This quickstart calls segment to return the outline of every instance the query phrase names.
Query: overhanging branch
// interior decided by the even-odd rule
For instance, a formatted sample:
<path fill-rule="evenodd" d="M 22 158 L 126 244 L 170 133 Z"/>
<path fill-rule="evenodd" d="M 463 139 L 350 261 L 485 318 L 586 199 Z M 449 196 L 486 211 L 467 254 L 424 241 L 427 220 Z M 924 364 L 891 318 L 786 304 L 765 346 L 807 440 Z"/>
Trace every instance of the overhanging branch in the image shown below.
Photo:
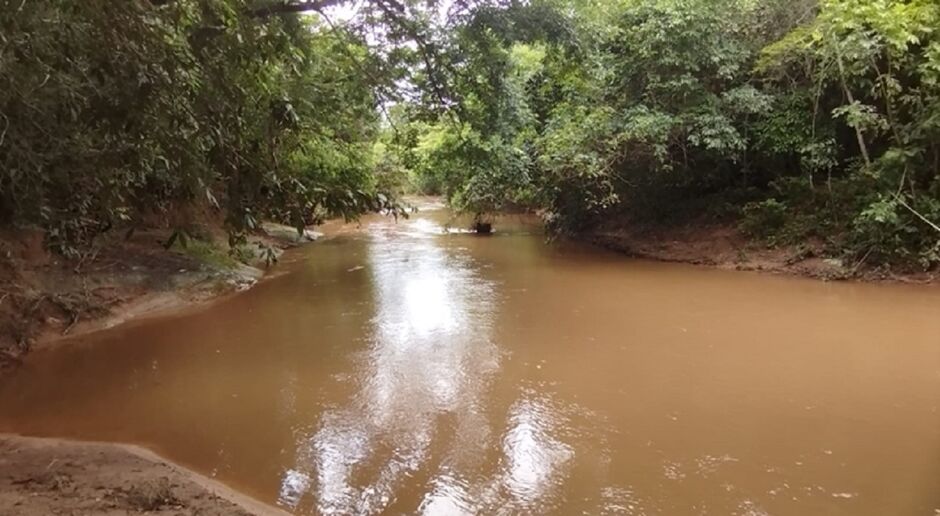
<path fill-rule="evenodd" d="M 287 13 L 298 13 L 312 11 L 318 11 L 332 6 L 342 4 L 348 0 L 281 0 L 279 1 L 270 1 L 254 7 L 249 10 L 250 16 L 257 17 L 261 17 Z"/>

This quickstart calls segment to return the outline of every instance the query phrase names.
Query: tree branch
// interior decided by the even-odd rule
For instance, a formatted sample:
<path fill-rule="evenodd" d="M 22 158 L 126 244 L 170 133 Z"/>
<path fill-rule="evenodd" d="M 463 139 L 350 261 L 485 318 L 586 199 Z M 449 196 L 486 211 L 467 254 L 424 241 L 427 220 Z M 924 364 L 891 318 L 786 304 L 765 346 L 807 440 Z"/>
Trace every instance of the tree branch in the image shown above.
<path fill-rule="evenodd" d="M 446 77 L 441 77 L 447 72 L 454 76 L 453 70 L 445 63 L 441 63 L 437 48 L 434 42 L 430 41 L 414 21 L 408 19 L 405 5 L 397 0 L 373 0 L 375 4 L 390 22 L 406 33 L 418 47 L 418 52 L 423 62 L 428 82 L 433 94 L 446 112 L 451 114 L 452 104 L 456 100 L 449 90 Z"/>
<path fill-rule="evenodd" d="M 318 11 L 332 6 L 342 4 L 348 0 L 287 0 L 273 1 L 257 6 L 249 10 L 249 15 L 253 17 L 262 17 L 287 13 L 296 13 L 312 11 Z"/>

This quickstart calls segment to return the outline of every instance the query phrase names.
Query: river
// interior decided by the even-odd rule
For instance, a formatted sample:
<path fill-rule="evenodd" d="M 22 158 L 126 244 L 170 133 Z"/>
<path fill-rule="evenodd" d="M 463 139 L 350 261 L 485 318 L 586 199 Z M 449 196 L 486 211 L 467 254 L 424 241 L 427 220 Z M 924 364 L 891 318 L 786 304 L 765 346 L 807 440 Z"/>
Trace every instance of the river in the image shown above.
<path fill-rule="evenodd" d="M 256 497 L 299 514 L 386 514 L 911 515 L 940 514 L 940 290 L 928 287 L 832 283 L 632 260 L 598 249 L 571 243 L 547 243 L 538 227 L 523 217 L 506 216 L 488 238 L 446 229 L 447 211 L 430 209 L 403 221 L 369 217 L 358 227 L 334 227 L 329 238 L 289 254 L 278 275 L 248 291 L 190 313 L 129 323 L 29 357 L 24 366 L 0 383 L 0 432 L 138 443 Z"/>

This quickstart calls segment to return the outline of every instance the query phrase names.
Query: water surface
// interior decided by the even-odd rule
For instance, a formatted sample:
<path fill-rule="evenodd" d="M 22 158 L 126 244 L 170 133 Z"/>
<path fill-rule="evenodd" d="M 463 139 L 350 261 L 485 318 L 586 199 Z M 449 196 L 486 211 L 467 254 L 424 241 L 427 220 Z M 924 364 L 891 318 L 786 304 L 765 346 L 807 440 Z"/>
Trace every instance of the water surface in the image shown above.
<path fill-rule="evenodd" d="M 511 216 L 491 238 L 444 230 L 447 213 L 433 210 L 404 221 L 377 218 L 292 254 L 282 274 L 251 290 L 191 314 L 136 323 L 77 339 L 74 344 L 31 356 L 24 367 L 0 384 L 0 431 L 139 443 L 259 498 L 300 514 L 379 514 L 918 515 L 935 516 L 940 508 L 940 295 L 936 288 L 881 285 L 838 284 L 629 260 L 597 249 L 568 244 L 546 244 L 538 228 Z"/>

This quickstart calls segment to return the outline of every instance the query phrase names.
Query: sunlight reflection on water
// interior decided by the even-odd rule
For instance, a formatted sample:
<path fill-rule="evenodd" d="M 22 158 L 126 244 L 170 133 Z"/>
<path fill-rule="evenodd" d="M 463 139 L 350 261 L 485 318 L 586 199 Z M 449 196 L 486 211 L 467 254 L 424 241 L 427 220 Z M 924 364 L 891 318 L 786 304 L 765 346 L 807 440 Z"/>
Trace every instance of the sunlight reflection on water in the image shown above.
<path fill-rule="evenodd" d="M 305 435 L 297 443 L 297 464 L 282 475 L 280 504 L 295 509 L 308 494 L 320 514 L 370 514 L 386 511 L 408 479 L 421 471 L 434 470 L 431 449 L 446 440 L 451 442 L 446 459 L 432 480 L 419 510 L 424 514 L 463 514 L 535 507 L 561 477 L 559 469 L 575 453 L 553 435 L 555 420 L 551 405 L 525 391 L 509 409 L 497 475 L 469 480 L 459 473 L 479 467 L 492 443 L 490 422 L 480 408 L 485 406 L 487 387 L 500 367 L 501 355 L 491 336 L 499 302 L 496 283 L 479 275 L 479 268 L 464 248 L 444 250 L 438 241 L 423 236 L 443 234 L 443 227 L 427 219 L 416 219 L 392 229 L 381 225 L 369 230 L 368 270 L 374 290 L 376 313 L 372 320 L 371 344 L 362 357 L 355 382 L 358 389 L 347 404 L 322 413 L 314 433 Z M 442 417 L 447 416 L 447 429 L 442 428 Z"/>
<path fill-rule="evenodd" d="M 293 493 L 297 488 L 313 491 L 319 513 L 372 513 L 384 510 L 395 495 L 395 488 L 426 463 L 430 444 L 436 433 L 436 419 L 443 413 L 454 413 L 463 432 L 486 432 L 486 423 L 471 408 L 480 404 L 487 381 L 500 365 L 497 350 L 489 338 L 496 301 L 494 284 L 477 276 L 468 258 L 449 255 L 431 240 L 420 238 L 403 238 L 399 230 L 393 239 L 381 229 L 371 232 L 368 265 L 374 287 L 377 311 L 373 319 L 372 340 L 356 380 L 359 390 L 347 405 L 322 414 L 316 433 L 299 442 L 298 466 L 284 475 L 282 493 Z M 440 227 L 425 219 L 409 222 L 404 230 L 409 237 L 440 233 Z M 297 471 L 315 471 L 316 482 L 312 485 L 297 481 Z M 292 494 L 281 498 L 281 504 L 295 508 L 302 498 Z M 368 464 L 373 473 L 363 480 L 358 474 L 357 466 Z"/>

